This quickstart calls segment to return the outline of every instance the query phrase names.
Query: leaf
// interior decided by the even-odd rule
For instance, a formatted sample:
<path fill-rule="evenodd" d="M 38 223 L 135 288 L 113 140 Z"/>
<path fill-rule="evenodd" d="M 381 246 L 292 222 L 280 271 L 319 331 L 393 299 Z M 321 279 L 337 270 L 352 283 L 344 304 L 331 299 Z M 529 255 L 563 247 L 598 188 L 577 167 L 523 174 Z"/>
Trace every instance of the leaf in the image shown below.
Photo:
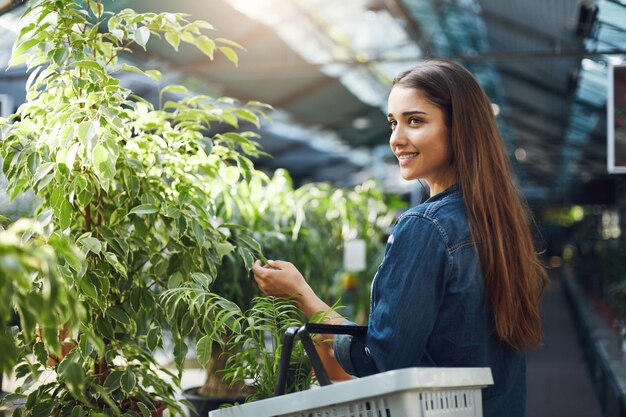
<path fill-rule="evenodd" d="M 240 234 L 238 237 L 238 240 L 246 245 L 248 248 L 257 253 L 261 253 L 262 249 L 259 243 L 253 238 L 249 236 L 244 234 Z"/>
<path fill-rule="evenodd" d="M 124 325 L 127 325 L 131 323 L 131 319 L 129 315 L 121 308 L 117 306 L 113 306 L 108 309 L 107 308 L 106 315 L 112 318 L 116 321 Z"/>
<path fill-rule="evenodd" d="M 187 345 L 186 345 L 184 340 L 181 338 L 174 343 L 174 351 L 175 361 L 180 370 L 180 368 L 181 368 L 185 360 L 185 359 L 188 349 Z"/>
<path fill-rule="evenodd" d="M 102 317 L 98 317 L 96 320 L 95 327 L 94 331 L 95 329 L 103 337 L 111 340 L 115 338 L 114 333 L 113 326 L 106 320 Z"/>
<path fill-rule="evenodd" d="M 211 358 L 212 352 L 212 346 L 213 342 L 211 338 L 207 335 L 205 335 L 197 341 L 196 346 L 196 357 L 200 364 L 204 367 L 208 363 Z"/>
<path fill-rule="evenodd" d="M 139 409 L 140 409 L 143 416 L 144 417 L 150 417 L 152 414 L 149 408 L 142 402 L 138 402 L 137 405 Z"/>
<path fill-rule="evenodd" d="M 250 251 L 241 247 L 238 247 L 237 250 L 238 253 L 244 262 L 245 268 L 247 271 L 251 269 L 254 262 L 254 259 Z"/>
<path fill-rule="evenodd" d="M 50 195 L 50 204 L 55 211 L 61 209 L 61 205 L 63 202 L 64 196 L 63 189 L 58 187 L 54 189 Z"/>
<path fill-rule="evenodd" d="M 225 182 L 231 185 L 236 185 L 240 178 L 240 173 L 239 169 L 235 166 L 227 166 L 220 169 L 220 175 Z"/>
<path fill-rule="evenodd" d="M 142 204 L 133 208 L 129 213 L 130 214 L 135 214 L 139 215 L 148 214 L 152 214 L 158 212 L 158 208 L 153 204 Z"/>
<path fill-rule="evenodd" d="M 99 71 L 103 71 L 102 65 L 97 62 L 98 61 L 88 60 L 84 60 L 80 61 L 76 61 L 71 64 L 79 68 L 90 69 Z"/>
<path fill-rule="evenodd" d="M 207 137 L 203 137 L 200 141 L 201 144 L 206 155 L 210 155 L 213 149 L 213 143 L 211 139 Z"/>
<path fill-rule="evenodd" d="M 237 54 L 232 48 L 228 47 L 219 47 L 219 49 L 226 58 L 230 60 L 236 66 L 238 66 L 238 58 Z"/>
<path fill-rule="evenodd" d="M 238 133 L 234 132 L 226 132 L 221 135 L 221 136 L 226 138 L 233 142 L 243 144 L 248 144 L 250 141 L 245 137 Z"/>
<path fill-rule="evenodd" d="M 195 273 L 192 273 L 192 278 L 196 283 L 200 285 L 204 288 L 208 288 L 212 282 L 213 281 L 212 277 L 204 273 L 197 272 L 193 272 Z"/>
<path fill-rule="evenodd" d="M 102 248 L 102 244 L 101 243 L 97 238 L 91 237 L 86 237 L 81 239 L 80 238 L 79 242 L 84 248 L 94 253 L 99 254 Z"/>
<path fill-rule="evenodd" d="M 98 134 L 99 126 L 98 124 L 91 121 L 87 121 L 79 124 L 77 135 L 79 139 L 88 149 L 92 149 L 93 140 L 96 136 Z"/>
<path fill-rule="evenodd" d="M 105 258 L 108 262 L 109 264 L 113 266 L 115 270 L 123 276 L 127 276 L 127 271 L 125 267 L 121 264 L 116 255 L 111 252 L 106 252 L 105 254 Z"/>
<path fill-rule="evenodd" d="M 115 175 L 115 168 L 114 157 L 103 145 L 99 144 L 94 147 L 93 154 L 93 162 L 96 172 L 100 177 L 104 179 L 109 180 L 113 179 Z"/>
<path fill-rule="evenodd" d="M 40 165 L 37 170 L 34 177 L 34 182 L 36 183 L 48 174 L 54 167 L 55 163 L 53 162 L 47 162 Z"/>
<path fill-rule="evenodd" d="M 135 31 L 134 38 L 135 42 L 141 46 L 145 49 L 145 47 L 149 39 L 151 34 L 149 29 L 146 26 L 142 26 Z"/>
<path fill-rule="evenodd" d="M 258 128 L 260 127 L 259 120 L 257 116 L 252 112 L 248 110 L 244 109 L 238 109 L 233 112 L 242 119 L 243 119 L 252 123 Z"/>
<path fill-rule="evenodd" d="M 167 207 L 167 208 L 165 216 L 168 217 L 175 219 L 179 218 L 181 216 L 181 212 L 178 208 L 173 206 L 172 206 Z"/>
<path fill-rule="evenodd" d="M 182 282 L 182 275 L 181 273 L 177 271 L 170 276 L 168 280 L 167 288 L 169 289 L 176 288 L 180 286 Z"/>
<path fill-rule="evenodd" d="M 137 67 L 132 65 L 126 64 L 122 64 L 121 69 L 123 70 L 132 72 L 144 75 L 146 75 L 144 71 Z"/>
<path fill-rule="evenodd" d="M 216 38 L 215 41 L 216 42 L 224 44 L 240 49 L 245 50 L 245 49 L 243 46 L 236 42 L 228 39 L 222 38 Z"/>
<path fill-rule="evenodd" d="M 73 210 L 72 205 L 64 198 L 61 205 L 59 220 L 60 229 L 63 230 L 67 229 L 71 225 Z"/>
<path fill-rule="evenodd" d="M 46 366 L 48 358 L 48 353 L 45 348 L 44 344 L 41 342 L 39 342 L 35 344 L 33 349 L 35 356 L 37 360 L 41 365 Z"/>
<path fill-rule="evenodd" d="M 206 55 L 212 60 L 214 56 L 215 42 L 204 35 L 203 35 L 196 38 L 195 45 Z"/>
<path fill-rule="evenodd" d="M 93 351 L 94 351 L 94 347 L 93 343 L 89 340 L 89 338 L 85 336 L 80 338 L 79 345 L 80 351 L 85 358 L 90 356 Z"/>
<path fill-rule="evenodd" d="M 128 369 L 122 374 L 120 383 L 122 390 L 126 393 L 130 393 L 135 386 L 136 382 L 135 377 L 131 370 L 129 369 Z"/>
<path fill-rule="evenodd" d="M 238 120 L 236 116 L 230 113 L 223 113 L 221 116 L 222 120 L 227 123 L 236 128 L 238 127 Z"/>
<path fill-rule="evenodd" d="M 109 374 L 109 375 L 106 379 L 104 384 L 104 388 L 107 393 L 110 393 L 120 388 L 121 386 L 121 380 L 123 372 L 119 370 L 115 370 Z"/>
<path fill-rule="evenodd" d="M 80 406 L 76 405 L 78 406 L 74 406 L 71 413 L 69 417 L 80 417 L 84 416 L 85 412 L 84 408 Z"/>
<path fill-rule="evenodd" d="M 52 61 L 57 65 L 60 67 L 64 66 L 64 65 L 70 54 L 69 48 L 65 47 L 61 47 L 63 48 L 57 48 L 54 52 L 52 57 Z"/>
<path fill-rule="evenodd" d="M 161 90 L 161 93 L 164 93 L 168 92 L 173 93 L 188 93 L 188 89 L 184 86 L 180 85 L 168 85 Z"/>
<path fill-rule="evenodd" d="M 43 67 L 39 66 L 32 71 L 28 78 L 25 86 L 25 90 L 28 91 L 31 89 L 32 84 L 37 78 L 42 68 Z"/>
<path fill-rule="evenodd" d="M 235 247 L 231 244 L 227 242 L 220 242 L 215 245 L 216 250 L 220 259 L 224 256 L 228 254 L 233 251 Z"/>
<path fill-rule="evenodd" d="M 124 33 L 122 30 L 116 29 L 111 29 L 110 32 L 117 40 L 121 42 L 124 38 Z"/>
<path fill-rule="evenodd" d="M 154 351 L 159 345 L 159 342 L 161 338 L 161 332 L 159 328 L 153 327 L 148 332 L 146 338 L 146 342 L 147 346 L 150 351 Z"/>
<path fill-rule="evenodd" d="M 8 69 L 24 64 L 30 57 L 30 55 L 26 53 L 18 56 L 13 55 L 7 66 Z"/>
<path fill-rule="evenodd" d="M 31 417 L 48 417 L 52 414 L 52 410 L 57 406 L 56 401 L 44 401 L 36 404 L 32 409 L 28 415 Z"/>
<path fill-rule="evenodd" d="M 136 313 L 140 311 L 141 306 L 140 302 L 141 298 L 141 288 L 137 287 L 133 288 L 130 295 L 130 299 L 131 307 L 134 311 Z"/>
<path fill-rule="evenodd" d="M 194 236 L 195 237 L 197 241 L 199 246 L 203 246 L 205 239 L 205 234 L 204 230 L 199 222 L 195 219 L 193 219 L 192 224 L 192 228 Z"/>
<path fill-rule="evenodd" d="M 168 43 L 177 51 L 180 43 L 181 38 L 180 35 L 176 32 L 166 32 L 165 34 L 165 38 Z"/>
<path fill-rule="evenodd" d="M 118 223 L 123 219 L 125 218 L 127 214 L 124 208 L 119 207 L 113 211 L 109 220 L 109 225 L 113 226 L 114 225 Z"/>
<path fill-rule="evenodd" d="M 97 290 L 94 284 L 93 284 L 86 279 L 82 279 L 84 280 L 81 280 L 79 286 L 83 294 L 84 294 L 90 297 L 95 300 L 98 299 L 98 295 Z"/>
<path fill-rule="evenodd" d="M 160 81 L 162 77 L 162 73 L 160 71 L 156 70 L 149 70 L 145 71 L 145 74 L 152 78 L 156 81 Z"/>
<path fill-rule="evenodd" d="M 79 149 L 80 145 L 80 143 L 76 142 L 69 149 L 65 158 L 65 162 L 69 169 L 71 170 L 73 169 L 77 153 Z"/>
<path fill-rule="evenodd" d="M 40 39 L 34 38 L 36 39 L 30 39 L 23 42 L 16 46 L 12 53 L 12 57 L 16 57 L 19 55 L 23 54 L 34 46 L 39 44 L 42 43 Z"/>
<path fill-rule="evenodd" d="M 78 393 L 82 388 L 84 384 L 84 376 L 83 371 L 79 364 L 72 361 L 65 366 L 60 374 L 64 378 L 66 383 L 70 389 L 73 393 Z M 60 365 L 58 369 L 61 369 Z"/>

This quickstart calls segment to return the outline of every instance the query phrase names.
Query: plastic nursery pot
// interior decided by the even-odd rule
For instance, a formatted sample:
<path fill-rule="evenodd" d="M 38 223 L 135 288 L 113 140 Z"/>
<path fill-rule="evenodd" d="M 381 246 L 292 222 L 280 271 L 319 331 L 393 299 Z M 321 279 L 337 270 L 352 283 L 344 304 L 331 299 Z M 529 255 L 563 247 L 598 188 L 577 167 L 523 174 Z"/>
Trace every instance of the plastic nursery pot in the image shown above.
<path fill-rule="evenodd" d="M 244 403 L 245 399 L 244 397 L 235 397 L 231 398 L 227 397 L 211 397 L 197 394 L 198 387 L 192 387 L 183 391 L 183 397 L 193 405 L 194 409 L 188 409 L 188 417 L 207 417 L 209 412 L 217 409 L 226 404 Z"/>

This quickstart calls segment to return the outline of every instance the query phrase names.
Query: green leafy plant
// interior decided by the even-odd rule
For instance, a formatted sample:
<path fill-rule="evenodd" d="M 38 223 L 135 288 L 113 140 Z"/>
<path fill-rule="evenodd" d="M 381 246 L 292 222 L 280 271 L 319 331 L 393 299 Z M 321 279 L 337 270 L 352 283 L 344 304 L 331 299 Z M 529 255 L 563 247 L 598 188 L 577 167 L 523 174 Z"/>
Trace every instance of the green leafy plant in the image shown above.
<path fill-rule="evenodd" d="M 256 297 L 251 301 L 251 306 L 239 319 L 237 324 L 238 330 L 228 341 L 227 347 L 228 357 L 224 371 L 225 379 L 232 383 L 245 382 L 251 386 L 252 392 L 245 400 L 250 401 L 271 397 L 273 395 L 278 373 L 279 361 L 282 351 L 283 336 L 288 328 L 294 326 L 301 326 L 303 322 L 302 315 L 293 301 L 268 297 Z M 296 344 L 291 355 L 290 368 L 291 381 L 288 389 L 291 391 L 308 389 L 313 381 L 313 377 L 309 363 L 301 344 Z"/>
<path fill-rule="evenodd" d="M 69 242 L 65 237 L 50 231 L 46 224 L 50 219 L 49 213 L 42 213 L 40 221 L 21 219 L 4 230 L 0 230 L 0 297 L 4 300 L 0 308 L 0 321 L 3 325 L 0 331 L 0 372 L 7 373 L 12 372 L 23 345 L 31 345 L 39 360 L 46 362 L 48 355 L 58 355 L 61 351 L 58 330 L 59 319 L 70 328 L 75 328 L 85 312 L 76 303 L 74 295 L 69 289 L 68 277 L 59 268 L 56 256 L 63 256 L 67 262 L 80 269 L 84 259 L 82 253 Z M 5 326 L 9 321 L 14 310 L 18 314 L 23 331 Z M 18 373 L 30 370 L 31 363 L 25 363 Z"/>
<path fill-rule="evenodd" d="M 369 284 L 382 257 L 387 230 L 394 218 L 394 208 L 400 204 L 394 200 L 388 201 L 372 180 L 352 189 L 342 189 L 325 183 L 309 184 L 295 189 L 287 171 L 280 169 L 270 176 L 258 171 L 252 173 L 250 180 L 236 184 L 235 193 L 226 188 L 216 199 L 219 215 L 241 226 L 231 231 L 240 243 L 239 250 L 247 248 L 250 253 L 262 253 L 267 257 L 291 261 L 302 271 L 313 287 L 329 304 L 350 302 L 354 313 L 362 318 L 366 315 L 369 302 Z M 247 378 L 254 381 L 252 399 L 262 398 L 273 391 L 275 372 L 268 369 L 277 350 L 281 349 L 281 340 L 285 327 L 270 329 L 266 317 L 287 317 L 283 312 L 290 312 L 290 320 L 301 323 L 303 319 L 294 309 L 257 298 L 258 290 L 248 271 L 251 260 L 234 251 L 226 255 L 211 290 L 232 301 L 245 312 L 231 310 L 230 318 L 247 316 L 251 322 L 225 338 L 222 344 L 214 343 L 205 384 L 197 390 L 200 395 L 239 397 L 245 392 L 243 383 Z M 366 270 L 351 274 L 351 283 L 345 283 L 342 247 L 344 239 L 361 238 L 365 240 L 368 263 Z M 198 299 L 197 288 L 190 286 L 173 290 L 184 305 L 194 305 L 188 309 L 190 316 L 201 317 L 213 316 L 202 311 L 202 303 L 191 301 Z M 270 350 L 262 349 L 261 335 L 264 331 L 275 342 Z M 199 323 L 198 328 L 213 327 L 208 323 Z M 207 352 L 200 342 L 196 349 Z M 226 373 L 218 371 L 225 366 L 230 370 Z M 253 362 L 252 357 L 265 358 Z M 237 365 L 243 369 L 236 372 Z M 230 363 L 225 363 L 230 356 Z"/>
<path fill-rule="evenodd" d="M 260 243 L 260 247 L 256 249 L 269 258 L 288 260 L 296 265 L 321 297 L 332 304 L 345 294 L 346 286 L 342 279 L 344 275 L 343 260 L 343 245 L 346 240 L 359 238 L 364 240 L 366 245 L 366 269 L 353 274 L 359 283 L 353 283 L 355 313 L 362 317 L 367 315 L 369 296 L 369 285 L 382 258 L 386 236 L 395 217 L 395 210 L 404 204 L 396 199 L 386 197 L 374 181 L 367 181 L 351 189 L 340 188 L 327 183 L 311 183 L 295 188 L 287 170 L 279 169 L 270 177 L 262 173 L 254 173 L 250 181 L 238 183 L 236 193 L 222 195 L 223 203 L 219 205 L 222 215 L 252 231 L 253 240 Z M 241 283 L 229 289 L 219 286 L 233 280 L 216 280 L 217 292 L 237 301 L 239 305 L 249 306 L 255 286 L 250 284 L 249 276 L 233 256 L 229 256 L 232 268 L 240 272 L 228 271 L 228 275 L 241 279 Z"/>
<path fill-rule="evenodd" d="M 43 320 L 43 344 L 32 343 L 31 326 L 23 326 L 16 357 L 4 360 L 8 368 L 14 359 L 22 363 L 18 377 L 48 369 L 55 371 L 56 381 L 38 385 L 26 400 L 25 415 L 100 416 L 110 415 L 147 416 L 163 402 L 174 415 L 183 411 L 174 394 L 187 350 L 187 338 L 196 323 L 182 304 L 161 304 L 163 291 L 187 284 L 208 290 L 216 278 L 221 258 L 234 251 L 248 262 L 256 256 L 230 232 L 238 227 L 217 219 L 215 195 L 249 177 L 254 169 L 249 158 L 260 154 L 254 133 L 241 131 L 241 121 L 258 125 L 266 106 L 253 101 L 243 106 L 232 98 L 215 98 L 190 94 L 184 86 L 160 86 L 161 73 L 156 69 L 144 70 L 131 63 L 132 50 L 146 47 L 152 37 L 162 37 L 176 50 L 182 41 L 194 45 L 211 58 L 216 51 L 235 63 L 237 43 L 203 34 L 212 27 L 204 21 L 188 21 L 185 15 L 173 13 L 136 13 L 128 8 L 114 14 L 105 11 L 101 1 L 44 0 L 31 4 L 23 14 L 31 23 L 24 23 L 13 50 L 11 65 L 26 64 L 30 72 L 27 88 L 27 100 L 12 117 L 0 147 L 11 196 L 32 189 L 40 202 L 37 214 L 49 213 L 50 241 L 63 238 L 83 251 L 85 263 L 76 263 L 76 256 L 66 250 L 58 252 L 58 269 L 83 316 L 76 329 L 67 314 L 33 316 L 28 322 Z M 153 80 L 161 101 L 155 106 L 121 85 L 120 75 L 128 71 L 142 74 Z M 177 374 L 157 364 L 153 351 L 162 347 L 165 333 L 172 333 Z M 221 329 L 203 328 L 206 338 L 198 340 L 200 348 L 221 337 Z M 60 328 L 69 351 L 64 355 L 55 355 L 59 344 L 50 341 Z M 219 311 L 220 296 L 210 300 Z M 211 133 L 215 125 L 220 125 L 220 134 Z M 26 394 L 28 383 L 15 394 Z M 42 278 L 51 284 L 54 274 Z M 167 99 L 175 92 L 181 99 Z"/>

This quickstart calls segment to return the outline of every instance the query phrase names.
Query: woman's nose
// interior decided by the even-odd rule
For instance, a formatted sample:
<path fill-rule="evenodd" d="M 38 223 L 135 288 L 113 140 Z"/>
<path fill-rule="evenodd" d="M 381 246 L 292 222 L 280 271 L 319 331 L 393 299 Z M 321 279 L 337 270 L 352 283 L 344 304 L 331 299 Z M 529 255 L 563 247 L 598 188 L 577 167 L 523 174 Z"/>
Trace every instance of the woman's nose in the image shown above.
<path fill-rule="evenodd" d="M 398 127 L 396 127 L 391 133 L 389 141 L 390 143 L 391 148 L 393 149 L 399 146 L 402 146 L 406 144 L 406 138 L 404 134 L 402 133 L 402 129 Z"/>

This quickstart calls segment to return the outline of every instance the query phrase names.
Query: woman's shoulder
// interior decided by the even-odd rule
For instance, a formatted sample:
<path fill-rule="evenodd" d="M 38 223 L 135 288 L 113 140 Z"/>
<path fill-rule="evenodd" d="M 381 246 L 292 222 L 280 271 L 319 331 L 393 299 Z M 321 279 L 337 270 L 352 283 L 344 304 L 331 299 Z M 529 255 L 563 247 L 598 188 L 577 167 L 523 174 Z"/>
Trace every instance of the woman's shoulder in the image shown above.
<path fill-rule="evenodd" d="M 449 220 L 449 219 L 458 221 L 467 219 L 467 214 L 462 195 L 460 191 L 456 192 L 450 192 L 443 196 L 436 196 L 425 201 L 405 211 L 400 217 L 401 218 L 408 216 L 417 216 L 426 218 L 426 219 L 439 222 Z"/>
<path fill-rule="evenodd" d="M 422 203 L 407 210 L 398 218 L 398 223 L 402 223 L 411 222 L 411 219 L 418 218 L 422 219 L 436 227 L 444 238 L 448 247 L 452 247 L 457 246 L 460 242 L 471 241 L 471 234 L 466 210 L 462 194 L 460 193 L 451 193 L 441 198 L 431 198 Z"/>

